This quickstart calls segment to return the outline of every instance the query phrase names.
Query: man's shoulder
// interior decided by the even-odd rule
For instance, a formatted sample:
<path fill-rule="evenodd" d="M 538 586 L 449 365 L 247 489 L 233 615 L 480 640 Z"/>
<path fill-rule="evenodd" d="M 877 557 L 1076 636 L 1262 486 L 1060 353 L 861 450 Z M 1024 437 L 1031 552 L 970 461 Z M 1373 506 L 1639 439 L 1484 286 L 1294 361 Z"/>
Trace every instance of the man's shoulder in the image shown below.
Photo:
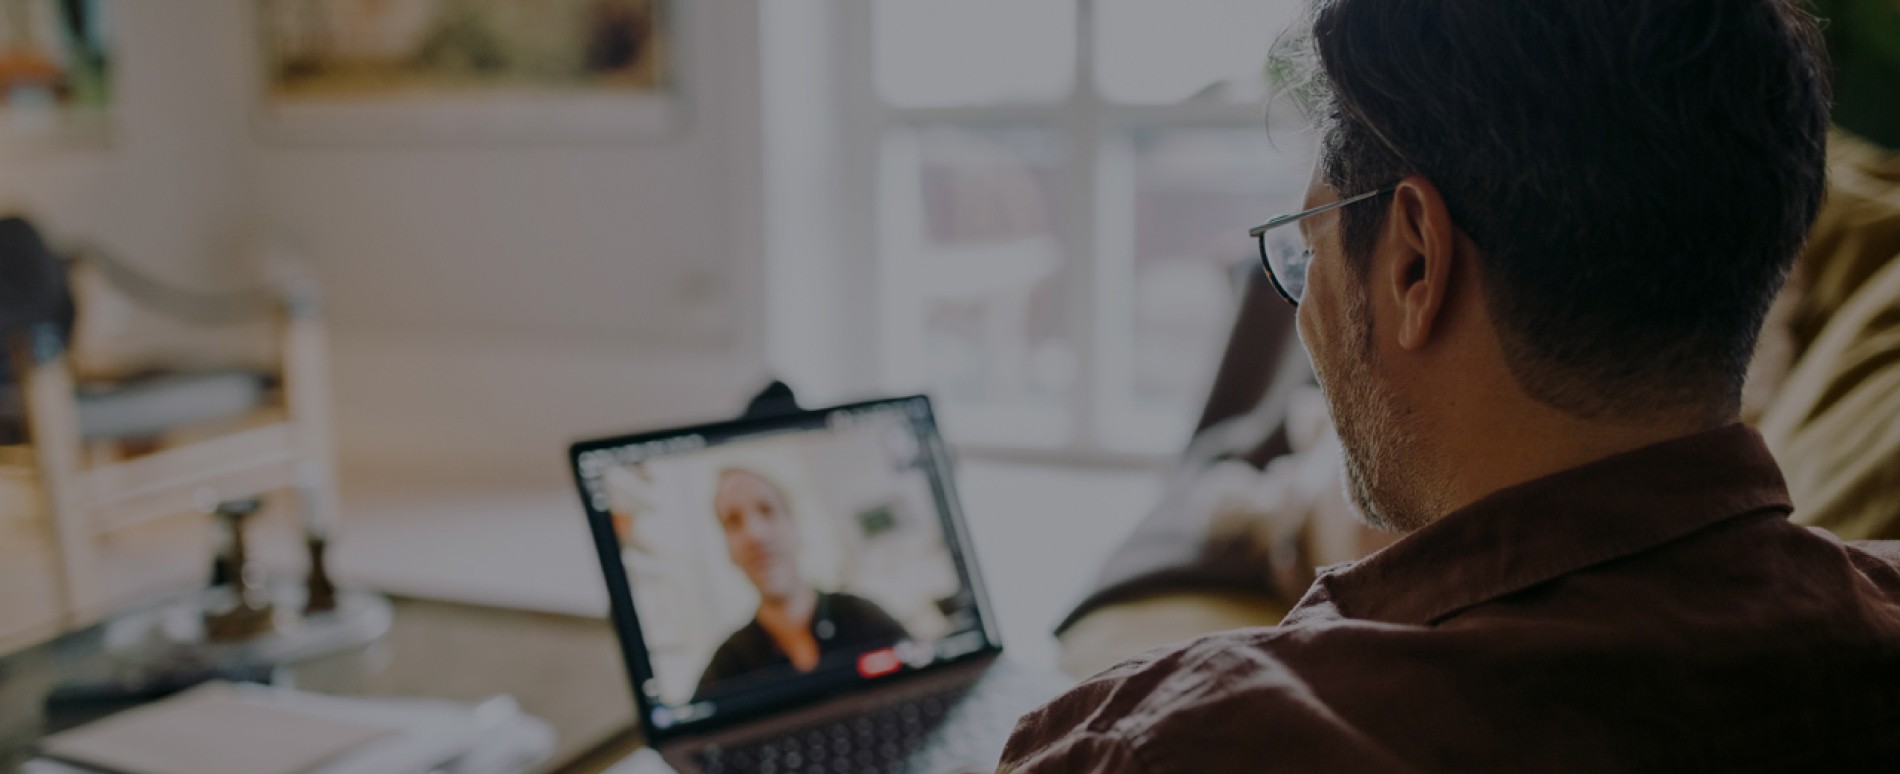
<path fill-rule="evenodd" d="M 1093 705 L 1110 698 L 1129 711 L 1116 713 L 1119 718 L 1170 715 L 1236 700 L 1265 703 L 1313 700 L 1316 692 L 1306 674 L 1325 675 L 1328 690 L 1352 684 L 1338 672 L 1354 665 L 1386 661 L 1388 665 L 1438 663 L 1458 649 L 1433 645 L 1435 640 L 1465 638 L 1433 629 L 1334 617 L 1323 617 L 1269 627 L 1256 627 L 1217 632 L 1145 652 L 1085 680 L 1063 698 Z"/>
<path fill-rule="evenodd" d="M 1244 629 L 1211 635 L 1145 652 L 1085 680 L 1049 704 L 1024 718 L 1017 733 L 1058 733 L 1074 729 L 1117 736 L 1138 735 L 1145 723 L 1199 709 L 1198 700 L 1237 671 L 1286 671 L 1262 645 L 1273 636 L 1270 629 Z M 1221 690 L 1234 690 L 1229 684 Z"/>
<path fill-rule="evenodd" d="M 715 651 L 712 661 L 716 663 L 736 658 L 752 657 L 755 652 L 769 645 L 769 637 L 755 617 L 749 620 L 742 626 L 728 634 Z"/>
<path fill-rule="evenodd" d="M 1355 624 L 1243 629 L 1219 633 L 1145 653 L 1090 678 L 1047 705 L 1023 717 L 1011 739 L 1003 760 L 1022 771 L 1069 770 L 1067 756 L 1096 757 L 1111 755 L 1142 761 L 1145 771 L 1198 770 L 1248 759 L 1253 745 L 1273 745 L 1260 731 L 1271 727 L 1281 750 L 1258 749 L 1285 763 L 1297 752 L 1285 749 L 1284 739 L 1353 738 L 1352 746 L 1311 745 L 1348 755 L 1358 768 L 1382 768 L 1393 759 L 1330 708 L 1322 693 L 1339 687 L 1314 685 L 1312 675 L 1331 672 L 1330 645 L 1346 645 L 1358 638 Z"/>
<path fill-rule="evenodd" d="M 1786 521 L 1775 526 L 1793 536 L 1790 540 L 1763 546 L 1764 550 L 1780 550 L 1799 558 L 1799 581 L 1832 584 L 1837 596 L 1852 594 L 1883 596 L 1900 602 L 1900 540 L 1843 540 L 1827 528 Z M 1790 552 L 1786 549 L 1799 545 L 1803 550 Z"/>
<path fill-rule="evenodd" d="M 1748 750 L 1778 755 L 1817 749 L 1826 729 L 1848 726 L 1867 707 L 1900 708 L 1873 688 L 1900 674 L 1900 640 L 1888 633 L 1898 618 L 1889 606 L 1863 604 L 1869 598 L 1900 599 L 1900 542 L 1845 543 L 1798 528 L 1766 537 L 1757 529 L 1737 533 L 1761 550 L 1734 556 L 1779 565 L 1781 570 L 1740 567 L 1722 584 L 1652 584 L 1655 574 L 1681 575 L 1680 561 L 1655 558 L 1583 572 L 1473 608 L 1436 625 L 1411 625 L 1342 617 L 1329 603 L 1308 607 L 1279 627 L 1223 632 L 1146 653 L 1090 679 L 1020 722 L 1005 759 L 1023 771 L 1062 771 L 1090 756 L 1116 755 L 1141 763 L 1134 771 L 1213 770 L 1262 754 L 1283 770 L 1383 770 L 1418 763 L 1498 764 L 1510 750 L 1539 749 L 1586 769 L 1639 760 L 1680 763 L 1701 755 L 1727 760 Z M 1793 590 L 1770 604 L 1747 604 L 1768 581 Z M 1804 698 L 1821 686 L 1842 698 L 1822 706 Z M 1821 731 L 1793 734 L 1790 712 Z M 1710 605 L 1735 609 L 1734 614 L 1708 615 Z"/>
<path fill-rule="evenodd" d="M 1842 543 L 1861 567 L 1890 571 L 1900 570 L 1900 540 L 1863 540 Z M 1832 538 L 1832 534 L 1819 527 L 1812 527 L 1811 530 L 1817 534 Z"/>
<path fill-rule="evenodd" d="M 703 694 L 707 689 L 722 680 L 743 674 L 759 667 L 771 647 L 768 636 L 755 618 L 727 636 L 715 650 L 703 670 L 695 692 L 696 696 Z"/>
<path fill-rule="evenodd" d="M 849 609 L 854 611 L 869 610 L 882 610 L 877 604 L 865 598 L 843 591 L 819 592 L 832 610 Z"/>
<path fill-rule="evenodd" d="M 820 624 L 819 635 L 821 639 L 861 643 L 880 641 L 895 641 L 908 635 L 905 627 L 878 604 L 868 599 L 843 592 L 825 592 L 821 602 L 822 615 L 829 624 Z M 828 632 L 822 626 L 835 625 L 837 630 Z"/>
<path fill-rule="evenodd" d="M 1860 576 L 1892 600 L 1900 601 L 1900 540 L 1865 540 L 1840 543 L 1853 566 Z M 1811 527 L 1812 531 L 1833 541 L 1833 535 L 1818 527 Z"/>
<path fill-rule="evenodd" d="M 827 615 L 835 619 L 858 621 L 889 622 L 895 625 L 895 620 L 880 606 L 871 600 L 848 593 L 840 592 L 824 592 L 823 606 Z"/>

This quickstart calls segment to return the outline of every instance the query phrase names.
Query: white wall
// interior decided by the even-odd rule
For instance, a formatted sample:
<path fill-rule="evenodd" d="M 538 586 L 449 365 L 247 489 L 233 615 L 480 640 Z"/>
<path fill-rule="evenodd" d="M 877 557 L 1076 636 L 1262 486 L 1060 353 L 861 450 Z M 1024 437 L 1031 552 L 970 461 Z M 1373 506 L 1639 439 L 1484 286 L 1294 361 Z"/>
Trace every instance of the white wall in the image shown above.
<path fill-rule="evenodd" d="M 118 0 L 116 89 L 121 112 L 111 141 L 96 149 L 0 149 L 0 204 L 34 212 L 52 234 L 101 241 L 127 259 L 178 283 L 213 284 L 246 234 L 266 232 L 302 253 L 326 292 L 345 489 L 374 477 L 451 476 L 541 484 L 564 482 L 564 444 L 578 436 L 735 412 L 764 379 L 758 10 L 756 2 L 683 2 L 687 123 L 675 136 L 581 145 L 528 141 L 483 144 L 313 148 L 276 146 L 252 131 L 253 101 L 258 82 L 253 0 Z"/>
<path fill-rule="evenodd" d="M 677 135 L 612 144 L 493 143 L 430 147 L 296 148 L 257 143 L 253 155 L 256 195 L 270 228 L 309 255 L 328 296 L 341 412 L 339 436 L 347 471 L 391 468 L 538 482 L 563 481 L 565 442 L 584 435 L 735 412 L 764 378 L 762 351 L 761 205 L 758 8 L 753 2 L 683 2 L 688 123 Z"/>
<path fill-rule="evenodd" d="M 244 148 L 248 142 L 244 37 L 248 30 L 233 0 L 167 0 L 163 2 L 120 2 L 114 20 L 118 29 L 115 71 L 116 112 L 109 137 L 102 143 L 10 143 L 0 150 L 0 210 L 28 212 L 51 239 L 79 237 L 106 246 L 129 262 L 184 282 L 208 282 L 241 236 L 251 215 Z"/>

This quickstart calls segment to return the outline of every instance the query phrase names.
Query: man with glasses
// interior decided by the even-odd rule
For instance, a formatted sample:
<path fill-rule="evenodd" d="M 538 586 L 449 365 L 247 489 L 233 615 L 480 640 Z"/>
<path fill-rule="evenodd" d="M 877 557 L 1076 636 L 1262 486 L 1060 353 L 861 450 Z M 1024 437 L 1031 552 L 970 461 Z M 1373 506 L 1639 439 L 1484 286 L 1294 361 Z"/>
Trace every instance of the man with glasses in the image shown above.
<path fill-rule="evenodd" d="M 1363 561 L 1327 568 L 1278 627 L 1233 630 L 1150 652 L 1102 673 L 1020 722 L 1003 760 L 1005 771 L 1683 770 L 1896 768 L 1900 757 L 1900 545 L 1845 542 L 1787 521 L 1795 505 L 1761 437 L 1738 423 L 1743 380 L 1765 315 L 1816 214 L 1822 193 L 1828 98 L 1814 22 L 1793 0 L 1317 0 L 1309 24 L 1282 53 L 1311 76 L 1299 89 L 1320 125 L 1322 153 L 1303 210 L 1253 230 L 1274 287 L 1297 308 L 1297 326 L 1337 426 L 1348 497 L 1368 523 L 1405 536 Z"/>

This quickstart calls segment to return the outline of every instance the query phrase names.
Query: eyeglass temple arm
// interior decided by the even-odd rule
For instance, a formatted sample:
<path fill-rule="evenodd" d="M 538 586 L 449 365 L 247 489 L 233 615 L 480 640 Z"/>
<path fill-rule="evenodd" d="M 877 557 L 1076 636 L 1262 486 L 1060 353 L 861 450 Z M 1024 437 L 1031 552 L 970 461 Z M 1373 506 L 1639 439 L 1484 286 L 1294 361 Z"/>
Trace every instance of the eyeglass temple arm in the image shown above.
<path fill-rule="evenodd" d="M 1286 224 L 1343 207 L 1394 191 L 1397 184 L 1363 193 L 1355 196 L 1300 212 L 1275 217 L 1264 224 L 1250 229 L 1249 237 L 1259 237 L 1265 232 Z"/>

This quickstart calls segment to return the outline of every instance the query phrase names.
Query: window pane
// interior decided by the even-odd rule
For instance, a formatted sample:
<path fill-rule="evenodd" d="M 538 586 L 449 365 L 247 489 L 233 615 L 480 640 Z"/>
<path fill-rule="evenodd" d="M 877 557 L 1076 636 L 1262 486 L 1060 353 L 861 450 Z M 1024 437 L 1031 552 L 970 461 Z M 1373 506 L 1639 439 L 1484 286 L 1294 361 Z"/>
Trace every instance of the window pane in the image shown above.
<path fill-rule="evenodd" d="M 894 382 L 921 381 L 949 403 L 967 407 L 984 406 L 995 432 L 962 426 L 987 440 L 1029 443 L 1062 443 L 1071 424 L 1065 403 L 1080 370 L 1071 332 L 1071 289 L 1065 279 L 1058 175 L 1069 151 L 1058 133 L 1038 128 L 988 129 L 935 126 L 893 129 L 885 144 L 879 208 L 884 296 L 884 363 Z"/>
<path fill-rule="evenodd" d="M 885 101 L 894 105 L 920 107 L 1059 101 L 1069 92 L 1074 78 L 1077 32 L 1075 0 L 883 0 L 875 6 L 875 64 L 878 89 Z"/>
<path fill-rule="evenodd" d="M 1293 0 L 1097 0 L 1095 16 L 1096 74 L 1098 88 L 1106 99 L 1129 104 L 1163 104 L 1179 102 L 1204 93 L 1229 102 L 1249 103 L 1262 102 L 1266 94 L 1265 64 L 1272 42 L 1295 20 L 1302 4 Z"/>
<path fill-rule="evenodd" d="M 1162 130 L 1138 136 L 1133 144 L 1134 205 L 1132 298 L 1121 302 L 1130 310 L 1132 335 L 1123 405 L 1126 413 L 1107 422 L 1127 445 L 1179 446 L 1196 418 L 1229 331 L 1237 299 L 1237 272 L 1257 271 L 1257 250 L 1246 231 L 1276 214 L 1298 210 L 1310 173 L 1310 158 L 1301 136 L 1275 138 L 1272 142 L 1260 128 Z"/>

